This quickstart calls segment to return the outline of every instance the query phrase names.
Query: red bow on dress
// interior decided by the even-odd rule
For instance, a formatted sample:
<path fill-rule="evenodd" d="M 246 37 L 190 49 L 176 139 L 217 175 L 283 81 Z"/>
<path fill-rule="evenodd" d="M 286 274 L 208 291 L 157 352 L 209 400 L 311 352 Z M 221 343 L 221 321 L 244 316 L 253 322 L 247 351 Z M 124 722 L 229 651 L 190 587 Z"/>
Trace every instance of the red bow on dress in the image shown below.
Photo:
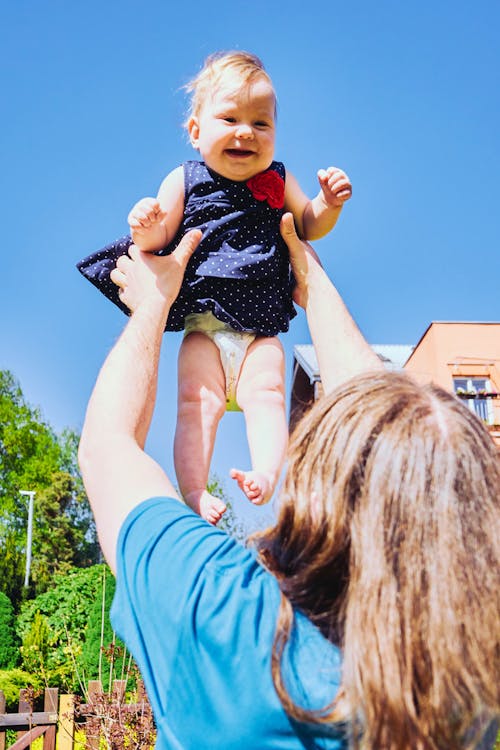
<path fill-rule="evenodd" d="M 255 199 L 261 201 L 267 201 L 271 208 L 283 208 L 285 200 L 285 183 L 281 176 L 274 170 L 268 170 L 254 176 L 247 180 L 246 184 L 250 190 Z"/>

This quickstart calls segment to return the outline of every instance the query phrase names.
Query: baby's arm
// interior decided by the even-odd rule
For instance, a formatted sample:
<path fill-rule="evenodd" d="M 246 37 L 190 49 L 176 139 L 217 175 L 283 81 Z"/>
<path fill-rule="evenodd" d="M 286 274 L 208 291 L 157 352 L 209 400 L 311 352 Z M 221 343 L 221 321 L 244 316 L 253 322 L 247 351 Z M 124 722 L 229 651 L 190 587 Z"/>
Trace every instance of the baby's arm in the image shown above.
<path fill-rule="evenodd" d="M 306 240 L 314 240 L 325 236 L 335 225 L 340 214 L 343 204 L 351 197 L 352 189 L 348 176 L 341 169 L 330 167 L 326 170 L 318 170 L 318 178 L 321 188 L 316 197 L 311 200 L 303 192 L 294 176 L 287 171 L 285 187 L 285 209 L 293 213 L 299 236 Z"/>
<path fill-rule="evenodd" d="M 184 181 L 183 168 L 179 167 L 171 172 L 164 180 L 159 190 L 157 198 L 143 198 L 134 206 L 129 214 L 128 219 L 133 242 L 143 251 L 152 252 L 162 249 L 172 241 L 181 223 L 184 209 Z"/>

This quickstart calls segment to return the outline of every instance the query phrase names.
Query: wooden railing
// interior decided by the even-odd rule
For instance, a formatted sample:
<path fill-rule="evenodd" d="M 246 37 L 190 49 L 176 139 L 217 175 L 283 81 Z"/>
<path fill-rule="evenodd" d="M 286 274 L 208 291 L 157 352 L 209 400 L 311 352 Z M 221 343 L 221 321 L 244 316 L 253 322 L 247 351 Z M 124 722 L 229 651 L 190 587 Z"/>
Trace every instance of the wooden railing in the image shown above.
<path fill-rule="evenodd" d="M 14 713 L 6 713 L 5 696 L 0 689 L 0 750 L 26 750 L 38 737 L 43 737 L 43 750 L 75 750 L 75 730 L 80 729 L 84 739 L 77 747 L 91 750 L 99 750 L 101 737 L 105 739 L 109 747 L 109 737 L 119 731 L 124 735 L 127 731 L 125 717 L 130 716 L 140 717 L 145 726 L 144 737 L 139 747 L 152 747 L 154 743 L 154 726 L 150 707 L 142 683 L 137 684 L 137 703 L 125 703 L 125 681 L 115 680 L 110 693 L 104 692 L 101 683 L 97 681 L 88 682 L 86 704 L 69 694 L 59 695 L 57 688 L 45 688 L 42 711 L 33 711 L 33 691 L 29 689 L 21 690 L 19 698 L 18 711 Z M 14 744 L 6 745 L 6 734 L 9 729 L 16 732 Z"/>
<path fill-rule="evenodd" d="M 74 699 L 72 695 L 61 695 L 59 700 L 58 688 L 46 688 L 44 694 L 43 711 L 32 711 L 32 703 L 29 699 L 30 690 L 21 690 L 17 713 L 5 713 L 5 696 L 0 690 L 0 750 L 6 750 L 6 730 L 13 730 L 17 731 L 17 739 L 7 750 L 26 750 L 37 737 L 43 736 L 43 750 L 56 750 L 56 733 L 59 733 L 57 746 L 59 750 L 72 750 L 74 733 Z"/>

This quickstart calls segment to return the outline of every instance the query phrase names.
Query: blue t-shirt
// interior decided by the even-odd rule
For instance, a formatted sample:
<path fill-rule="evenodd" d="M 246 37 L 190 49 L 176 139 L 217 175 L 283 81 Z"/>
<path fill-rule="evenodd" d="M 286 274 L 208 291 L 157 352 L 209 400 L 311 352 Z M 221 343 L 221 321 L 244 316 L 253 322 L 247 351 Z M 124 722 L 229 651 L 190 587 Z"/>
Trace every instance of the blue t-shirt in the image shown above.
<path fill-rule="evenodd" d="M 280 597 L 277 580 L 259 564 L 254 553 L 202 519 L 178 501 L 170 498 L 155 498 L 144 502 L 132 511 L 121 529 L 117 551 L 117 587 L 112 609 L 112 624 L 130 649 L 140 668 L 152 706 L 158 731 L 156 750 L 246 750 L 345 749 L 347 745 L 341 726 L 303 725 L 295 722 L 285 713 L 274 688 L 271 675 L 271 655 Z M 292 698 L 302 707 L 321 709 L 333 700 L 340 684 L 342 659 L 339 649 L 329 642 L 305 616 L 296 612 L 296 625 L 284 656 L 284 677 Z"/>

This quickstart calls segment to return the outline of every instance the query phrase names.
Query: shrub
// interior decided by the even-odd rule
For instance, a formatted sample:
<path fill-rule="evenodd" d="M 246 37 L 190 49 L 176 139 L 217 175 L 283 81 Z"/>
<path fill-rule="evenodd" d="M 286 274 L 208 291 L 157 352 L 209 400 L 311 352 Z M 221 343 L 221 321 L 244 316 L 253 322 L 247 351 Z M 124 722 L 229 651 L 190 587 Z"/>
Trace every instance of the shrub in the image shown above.
<path fill-rule="evenodd" d="M 10 600 L 4 593 L 0 592 L 0 669 L 11 669 L 18 665 L 19 657 L 19 642 L 16 635 L 14 626 L 15 622 L 14 609 Z"/>
<path fill-rule="evenodd" d="M 74 569 L 65 575 L 57 577 L 51 589 L 23 605 L 16 621 L 17 632 L 22 642 L 22 656 L 24 669 L 29 670 L 35 665 L 36 670 L 42 672 L 47 683 L 71 691 L 78 687 L 78 681 L 75 674 L 75 662 L 79 661 L 91 609 L 102 588 L 103 564 L 88 568 Z"/>
<path fill-rule="evenodd" d="M 0 690 L 2 690 L 5 696 L 7 709 L 12 712 L 17 710 L 19 699 L 19 691 L 31 686 L 36 692 L 43 690 L 43 685 L 41 679 L 37 676 L 29 673 L 20 669 L 12 669 L 10 670 L 0 670 Z"/>
<path fill-rule="evenodd" d="M 29 672 L 39 674 L 47 681 L 47 676 L 45 668 L 49 651 L 50 631 L 46 617 L 37 611 L 29 629 L 24 636 L 21 650 L 23 665 Z"/>

